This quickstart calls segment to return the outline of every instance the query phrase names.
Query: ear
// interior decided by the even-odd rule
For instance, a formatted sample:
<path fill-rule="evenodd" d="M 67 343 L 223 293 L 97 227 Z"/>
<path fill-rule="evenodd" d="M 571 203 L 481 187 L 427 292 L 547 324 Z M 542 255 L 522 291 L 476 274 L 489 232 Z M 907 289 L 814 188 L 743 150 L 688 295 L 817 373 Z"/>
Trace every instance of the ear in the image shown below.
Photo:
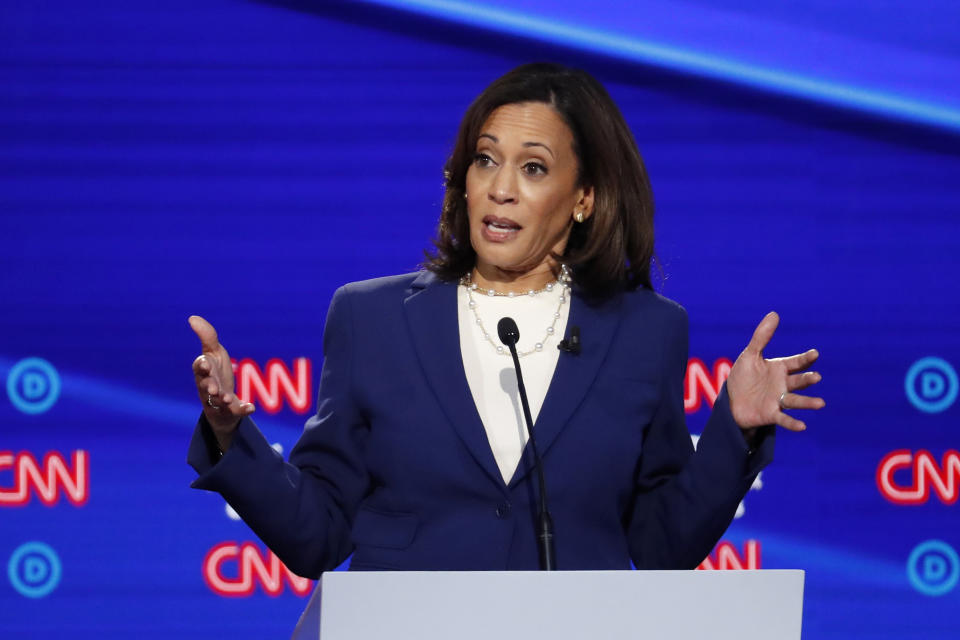
<path fill-rule="evenodd" d="M 578 189 L 578 198 L 574 211 L 582 211 L 584 215 L 584 220 L 588 219 L 593 214 L 594 208 L 594 201 L 595 191 L 593 186 L 586 186 Z"/>

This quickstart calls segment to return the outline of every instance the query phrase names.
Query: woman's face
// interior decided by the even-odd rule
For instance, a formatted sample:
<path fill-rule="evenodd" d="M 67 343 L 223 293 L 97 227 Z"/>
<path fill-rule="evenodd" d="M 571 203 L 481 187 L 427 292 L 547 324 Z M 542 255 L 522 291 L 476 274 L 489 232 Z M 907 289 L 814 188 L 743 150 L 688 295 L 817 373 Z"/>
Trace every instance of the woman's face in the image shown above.
<path fill-rule="evenodd" d="M 467 171 L 466 188 L 471 243 L 477 255 L 477 271 L 487 280 L 513 280 L 526 275 L 542 274 L 549 280 L 552 273 L 551 251 L 561 254 L 565 248 L 573 222 L 573 214 L 582 210 L 587 217 L 592 211 L 593 191 L 577 186 L 578 160 L 573 149 L 572 133 L 551 105 L 537 102 L 526 102 L 501 106 L 492 113 L 481 128 L 474 160 Z"/>

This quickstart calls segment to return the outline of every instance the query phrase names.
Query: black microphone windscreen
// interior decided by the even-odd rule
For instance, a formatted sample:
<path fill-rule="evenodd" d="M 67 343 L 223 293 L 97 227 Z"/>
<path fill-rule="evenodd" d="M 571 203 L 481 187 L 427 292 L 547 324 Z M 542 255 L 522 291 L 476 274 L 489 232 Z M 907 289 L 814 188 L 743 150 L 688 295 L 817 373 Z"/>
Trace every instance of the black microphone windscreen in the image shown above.
<path fill-rule="evenodd" d="M 515 345 L 519 339 L 519 330 L 514 320 L 509 317 L 504 317 L 499 320 L 497 328 L 499 339 L 507 346 Z"/>

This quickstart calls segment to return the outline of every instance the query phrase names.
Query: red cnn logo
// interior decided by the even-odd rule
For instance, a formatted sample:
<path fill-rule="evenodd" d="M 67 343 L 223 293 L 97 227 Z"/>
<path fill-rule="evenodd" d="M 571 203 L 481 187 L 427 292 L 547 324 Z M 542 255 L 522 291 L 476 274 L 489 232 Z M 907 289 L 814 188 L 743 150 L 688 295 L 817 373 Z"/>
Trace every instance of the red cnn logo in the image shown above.
<path fill-rule="evenodd" d="M 14 454 L 10 451 L 0 451 L 0 472 L 9 469 L 13 471 L 14 483 L 12 487 L 0 488 L 0 506 L 24 506 L 29 502 L 31 494 L 35 494 L 43 505 L 52 506 L 58 502 L 62 492 L 70 503 L 78 507 L 83 506 L 89 498 L 89 453 L 83 450 L 77 450 L 72 453 L 72 472 L 64 455 L 55 451 L 46 453 L 41 465 L 31 453 L 25 452 Z"/>
<path fill-rule="evenodd" d="M 253 543 L 246 542 L 239 545 L 233 542 L 223 542 L 213 547 L 207 554 L 203 562 L 203 577 L 208 587 L 218 595 L 230 597 L 248 597 L 253 593 L 255 584 L 259 584 L 264 592 L 271 596 L 277 596 L 284 591 L 284 581 L 288 584 L 293 592 L 299 596 L 309 595 L 313 581 L 296 575 L 284 566 L 276 555 L 269 551 L 263 552 Z M 235 564 L 230 576 L 225 574 L 224 567 L 228 563 Z"/>
<path fill-rule="evenodd" d="M 744 552 L 741 556 L 732 543 L 725 541 L 719 543 L 712 554 L 705 559 L 696 569 L 701 570 L 753 570 L 760 569 L 761 563 L 761 546 L 758 540 L 747 540 L 744 544 Z"/>
<path fill-rule="evenodd" d="M 732 367 L 732 361 L 726 358 L 720 358 L 714 362 L 712 373 L 700 358 L 689 358 L 687 367 L 685 381 L 684 405 L 686 414 L 694 413 L 700 409 L 705 397 L 708 406 L 712 408 L 723 384 L 727 378 Z"/>
<path fill-rule="evenodd" d="M 900 505 L 911 505 L 924 504 L 929 500 L 931 489 L 944 504 L 951 505 L 958 500 L 958 479 L 960 479 L 960 451 L 948 450 L 943 454 L 942 465 L 938 465 L 934 457 L 928 450 L 918 450 L 915 455 L 905 448 L 891 452 L 882 459 L 878 466 L 876 474 L 876 484 L 881 494 L 890 502 Z M 894 477 L 895 473 L 902 469 L 912 469 L 912 479 L 910 485 L 898 485 Z"/>
<path fill-rule="evenodd" d="M 299 357 L 294 360 L 292 372 L 281 359 L 273 358 L 267 362 L 263 372 L 252 359 L 244 359 L 239 361 L 231 360 L 237 382 L 238 395 L 242 402 L 252 402 L 269 414 L 277 413 L 281 410 L 284 399 L 295 413 L 306 413 L 310 408 L 312 400 L 312 366 L 309 358 Z"/>

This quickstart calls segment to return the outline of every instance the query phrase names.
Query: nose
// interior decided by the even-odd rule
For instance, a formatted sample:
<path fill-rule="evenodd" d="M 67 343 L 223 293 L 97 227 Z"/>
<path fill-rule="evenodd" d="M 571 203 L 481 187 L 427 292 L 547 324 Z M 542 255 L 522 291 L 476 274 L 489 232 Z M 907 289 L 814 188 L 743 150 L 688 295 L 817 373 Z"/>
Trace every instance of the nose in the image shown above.
<path fill-rule="evenodd" d="M 515 174 L 509 165 L 497 167 L 496 172 L 491 181 L 488 194 L 488 198 L 498 204 L 502 204 L 515 203 L 517 198 L 517 182 Z"/>

